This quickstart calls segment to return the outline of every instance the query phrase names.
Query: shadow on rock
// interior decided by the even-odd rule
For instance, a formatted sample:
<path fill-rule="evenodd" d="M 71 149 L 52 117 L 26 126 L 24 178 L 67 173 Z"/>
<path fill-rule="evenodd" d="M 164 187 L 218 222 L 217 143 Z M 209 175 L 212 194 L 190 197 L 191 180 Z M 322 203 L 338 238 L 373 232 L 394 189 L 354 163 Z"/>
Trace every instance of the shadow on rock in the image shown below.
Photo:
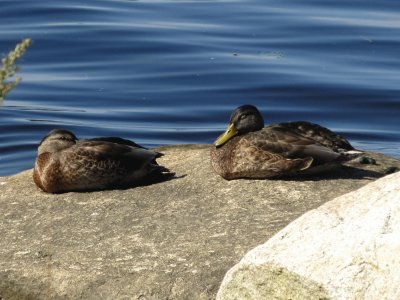
<path fill-rule="evenodd" d="M 341 166 L 341 167 L 319 174 L 300 175 L 292 177 L 280 178 L 281 180 L 285 180 L 310 181 L 310 180 L 314 181 L 331 179 L 377 179 L 383 177 L 385 173 L 372 170 L 368 170 L 350 166 Z"/>

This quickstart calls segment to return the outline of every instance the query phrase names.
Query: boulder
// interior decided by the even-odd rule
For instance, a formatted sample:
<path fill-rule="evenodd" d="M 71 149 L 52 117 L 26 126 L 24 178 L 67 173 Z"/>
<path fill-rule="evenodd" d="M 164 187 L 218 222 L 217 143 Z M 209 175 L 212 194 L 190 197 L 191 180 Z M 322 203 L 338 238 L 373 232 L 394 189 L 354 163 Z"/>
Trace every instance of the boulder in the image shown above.
<path fill-rule="evenodd" d="M 290 224 L 265 243 L 248 252 L 241 261 L 226 274 L 218 293 L 217 299 L 379 299 L 400 299 L 400 172 L 378 180 L 359 189 L 341 196 L 305 214 Z"/>
<path fill-rule="evenodd" d="M 225 273 L 248 251 L 263 242 L 299 216 L 342 194 L 352 191 L 381 177 L 387 167 L 400 167 L 400 161 L 375 153 L 370 154 L 378 164 L 361 164 L 353 161 L 349 166 L 319 177 L 273 180 L 245 180 L 227 181 L 212 172 L 209 160 L 210 145 L 189 145 L 185 146 L 171 146 L 156 150 L 166 153 L 158 162 L 176 172 L 176 177 L 168 181 L 128 189 L 83 193 L 47 194 L 37 189 L 32 180 L 32 169 L 13 176 L 0 178 L 0 299 L 214 299 Z"/>

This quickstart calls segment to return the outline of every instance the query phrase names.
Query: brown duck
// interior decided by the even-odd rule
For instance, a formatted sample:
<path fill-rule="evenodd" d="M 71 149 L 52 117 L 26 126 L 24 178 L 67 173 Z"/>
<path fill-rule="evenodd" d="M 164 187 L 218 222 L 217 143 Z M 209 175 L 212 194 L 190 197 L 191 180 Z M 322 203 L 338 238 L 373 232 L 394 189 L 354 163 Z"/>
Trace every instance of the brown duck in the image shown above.
<path fill-rule="evenodd" d="M 264 119 L 256 107 L 252 105 L 243 105 L 234 110 L 231 116 L 227 130 L 215 141 L 211 151 L 211 164 L 216 173 L 229 180 L 240 178 L 268 178 L 320 172 L 353 158 L 362 152 L 356 151 L 346 139 L 326 128 L 319 125 L 303 121 L 277 124 L 264 127 Z"/>
<path fill-rule="evenodd" d="M 86 191 L 128 187 L 133 185 L 140 180 L 147 178 L 173 174 L 166 168 L 157 164 L 156 160 L 161 154 L 144 148 L 131 141 L 116 137 L 97 138 L 86 140 L 80 140 L 70 131 L 56 128 L 43 138 L 39 146 L 33 174 L 33 179 L 36 185 L 45 192 L 54 193 L 73 191 Z"/>

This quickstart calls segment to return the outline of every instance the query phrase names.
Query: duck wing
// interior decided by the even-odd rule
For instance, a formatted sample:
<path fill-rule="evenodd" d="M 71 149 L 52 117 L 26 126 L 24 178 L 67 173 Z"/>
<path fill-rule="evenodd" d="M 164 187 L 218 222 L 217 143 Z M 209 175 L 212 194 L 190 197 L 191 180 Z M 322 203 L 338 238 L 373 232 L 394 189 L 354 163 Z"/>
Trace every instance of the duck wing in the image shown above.
<path fill-rule="evenodd" d="M 130 140 L 125 139 L 118 137 L 97 137 L 99 138 L 94 138 L 83 140 L 81 141 L 98 141 L 103 142 L 101 141 L 115 143 L 117 144 L 130 146 L 135 148 L 139 148 L 147 150 L 149 149 L 136 143 Z M 165 154 L 158 152 L 154 152 L 153 150 L 153 153 L 156 153 L 156 158 L 162 157 Z M 154 160 L 153 163 L 156 164 L 158 163 Z"/>
<path fill-rule="evenodd" d="M 296 122 L 291 122 L 275 124 L 268 126 L 267 128 L 281 129 L 287 132 L 291 132 L 296 134 L 313 140 L 324 146 L 329 148 L 336 152 L 343 152 L 356 149 L 352 146 L 347 139 L 323 126 L 309 122 L 301 121 Z"/>
<path fill-rule="evenodd" d="M 287 158 L 293 159 L 300 158 L 313 158 L 314 162 L 313 164 L 321 164 L 339 159 L 341 154 L 311 139 L 287 130 L 281 127 L 275 127 L 271 126 L 258 131 L 249 133 L 242 137 L 259 149 L 271 153 Z"/>
<path fill-rule="evenodd" d="M 83 141 L 101 141 L 114 143 L 139 148 L 148 149 L 130 140 L 125 139 L 118 137 L 96 137 L 98 138 L 94 138 L 82 140 Z"/>
<path fill-rule="evenodd" d="M 63 157 L 66 162 L 70 161 L 82 166 L 86 166 L 86 168 L 97 169 L 95 168 L 104 169 L 117 169 L 128 172 L 134 170 L 139 169 L 153 162 L 158 155 L 158 153 L 140 147 L 136 147 L 118 143 L 110 142 L 102 140 L 82 140 L 77 142 L 77 144 L 63 152 Z"/>

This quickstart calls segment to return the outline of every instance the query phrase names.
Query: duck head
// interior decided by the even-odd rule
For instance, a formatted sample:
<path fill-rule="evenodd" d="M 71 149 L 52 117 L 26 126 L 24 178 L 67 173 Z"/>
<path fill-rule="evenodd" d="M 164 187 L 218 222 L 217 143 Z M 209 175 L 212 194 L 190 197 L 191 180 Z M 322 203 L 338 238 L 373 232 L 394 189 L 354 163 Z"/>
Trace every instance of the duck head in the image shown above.
<path fill-rule="evenodd" d="M 217 147 L 221 146 L 235 136 L 243 134 L 250 132 L 261 130 L 264 126 L 264 120 L 261 114 L 255 106 L 251 105 L 244 105 L 237 108 L 232 112 L 228 126 L 226 130 L 223 134 L 218 137 L 214 144 Z"/>
<path fill-rule="evenodd" d="M 57 152 L 68 148 L 76 144 L 77 138 L 73 133 L 67 130 L 61 129 L 54 129 L 47 134 L 42 140 L 39 145 L 38 150 L 38 155 L 48 152 L 51 153 Z"/>

